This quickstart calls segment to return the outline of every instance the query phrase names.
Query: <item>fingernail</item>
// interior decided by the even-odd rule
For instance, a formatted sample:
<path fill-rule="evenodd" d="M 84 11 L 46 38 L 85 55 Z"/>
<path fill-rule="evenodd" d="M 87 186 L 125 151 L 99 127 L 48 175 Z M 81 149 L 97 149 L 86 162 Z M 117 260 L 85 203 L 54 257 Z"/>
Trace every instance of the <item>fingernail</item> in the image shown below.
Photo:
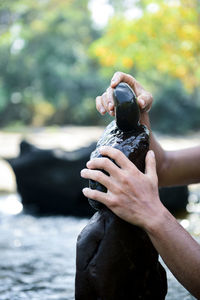
<path fill-rule="evenodd" d="M 145 101 L 143 99 L 139 99 L 139 101 L 142 107 L 146 106 L 145 105 Z"/>
<path fill-rule="evenodd" d="M 153 150 L 151 150 L 149 151 L 149 155 L 150 155 L 155 158 L 155 154 Z"/>
<path fill-rule="evenodd" d="M 83 188 L 82 191 L 84 193 L 89 189 L 87 188 Z"/>
<path fill-rule="evenodd" d="M 86 164 L 86 166 L 89 166 L 91 164 L 91 160 L 89 160 Z"/>
<path fill-rule="evenodd" d="M 113 104 L 110 102 L 108 105 L 110 111 L 114 110 L 113 109 Z"/>
<path fill-rule="evenodd" d="M 100 111 L 102 114 L 106 112 L 104 108 L 100 108 Z"/>
<path fill-rule="evenodd" d="M 80 173 L 82 177 L 83 174 L 84 176 L 85 170 L 85 169 L 82 169 Z"/>

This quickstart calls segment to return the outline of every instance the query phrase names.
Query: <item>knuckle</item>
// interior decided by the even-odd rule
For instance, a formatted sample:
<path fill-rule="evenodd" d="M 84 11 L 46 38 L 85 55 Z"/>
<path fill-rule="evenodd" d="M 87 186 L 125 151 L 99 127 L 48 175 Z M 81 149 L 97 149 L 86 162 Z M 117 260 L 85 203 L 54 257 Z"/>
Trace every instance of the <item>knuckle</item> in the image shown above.
<path fill-rule="evenodd" d="M 116 71 L 118 72 L 115 72 L 114 76 L 119 77 L 120 77 L 124 74 L 120 71 Z"/>
<path fill-rule="evenodd" d="M 104 93 L 102 96 L 102 100 L 105 106 L 107 103 L 107 93 Z"/>
<path fill-rule="evenodd" d="M 128 78 L 138 84 L 139 83 L 134 76 L 133 76 L 129 74 L 127 74 L 127 78 Z"/>
<path fill-rule="evenodd" d="M 119 183 L 114 184 L 113 188 L 114 194 L 114 195 L 118 195 L 116 196 L 118 197 L 123 194 L 124 194 L 124 187 L 122 183 L 122 182 Z"/>
<path fill-rule="evenodd" d="M 95 171 L 94 176 L 95 174 L 94 178 L 95 176 L 95 180 L 99 181 L 101 179 L 101 175 L 100 171 Z"/>
<path fill-rule="evenodd" d="M 126 174 L 122 174 L 121 177 L 121 181 L 123 185 L 128 185 L 129 183 L 129 176 Z"/>
<path fill-rule="evenodd" d="M 147 95 L 150 102 L 154 101 L 153 100 L 153 95 L 152 94 L 148 92 Z"/>
<path fill-rule="evenodd" d="M 118 195 L 120 194 L 121 190 L 121 189 L 118 185 L 114 185 L 114 188 L 113 189 L 115 194 Z"/>
<path fill-rule="evenodd" d="M 116 154 L 115 152 L 116 158 L 118 157 L 120 160 L 123 160 L 126 156 L 122 153 L 123 152 L 117 149 Z"/>
<path fill-rule="evenodd" d="M 112 158 L 115 162 L 117 158 L 117 152 L 116 154 L 115 150 L 112 150 L 111 152 Z"/>
<path fill-rule="evenodd" d="M 105 157 L 104 156 L 101 160 L 102 164 L 102 166 L 105 166 L 109 164 L 110 163 L 110 159 L 109 159 Z"/>
<path fill-rule="evenodd" d="M 116 208 L 114 207 L 118 206 L 118 198 L 117 197 L 113 195 L 110 199 L 109 204 L 110 202 L 110 207 L 112 208 Z"/>
<path fill-rule="evenodd" d="M 96 199 L 97 197 L 97 190 L 91 190 L 91 198 Z"/>

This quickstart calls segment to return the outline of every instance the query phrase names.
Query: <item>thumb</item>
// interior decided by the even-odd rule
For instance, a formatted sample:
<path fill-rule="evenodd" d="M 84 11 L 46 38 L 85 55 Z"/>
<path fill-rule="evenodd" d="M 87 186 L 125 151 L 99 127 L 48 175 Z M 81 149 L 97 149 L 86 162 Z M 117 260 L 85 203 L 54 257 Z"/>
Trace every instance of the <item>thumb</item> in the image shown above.
<path fill-rule="evenodd" d="M 151 108 L 153 99 L 151 94 L 146 92 L 145 92 L 141 94 L 137 97 L 137 100 L 141 110 L 146 112 L 150 112 L 149 111 Z"/>
<path fill-rule="evenodd" d="M 146 103 L 145 104 L 145 100 L 143 96 L 144 95 L 139 95 L 137 98 L 137 100 L 141 110 L 145 109 Z"/>
<path fill-rule="evenodd" d="M 156 163 L 155 155 L 153 151 L 151 150 L 149 151 L 148 152 L 146 156 L 146 161 L 145 174 L 146 174 L 154 180 L 157 180 Z"/>
<path fill-rule="evenodd" d="M 116 72 L 113 76 L 111 80 L 111 85 L 110 83 L 111 88 L 115 88 L 123 79 L 123 73 L 121 72 Z"/>

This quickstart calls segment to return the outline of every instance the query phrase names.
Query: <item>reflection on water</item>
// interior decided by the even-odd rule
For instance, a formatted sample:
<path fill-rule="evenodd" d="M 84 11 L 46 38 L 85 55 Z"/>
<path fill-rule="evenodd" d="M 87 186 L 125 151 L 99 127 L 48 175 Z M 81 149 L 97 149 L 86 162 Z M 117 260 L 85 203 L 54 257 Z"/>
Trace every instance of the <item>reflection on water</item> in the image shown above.
<path fill-rule="evenodd" d="M 9 194 L 7 195 L 3 195 L 1 196 L 0 207 L 0 213 L 11 215 L 15 215 L 21 213 L 23 209 L 23 206 L 20 201 L 20 196 L 17 194 Z"/>
<path fill-rule="evenodd" d="M 36 217 L 23 214 L 22 210 L 22 206 L 17 195 L 13 194 L 9 195 L 2 195 L 0 198 L 0 247 L 1 251 L 0 262 L 0 300 L 12 300 L 27 299 L 36 300 L 40 299 L 49 300 L 53 299 L 60 300 L 66 300 L 74 299 L 75 254 L 76 242 L 77 235 L 86 224 L 88 219 L 81 219 L 70 217 Z M 188 209 L 193 211 L 188 218 L 181 221 L 182 226 L 194 234 L 195 238 L 199 238 L 200 233 L 199 206 L 199 195 L 194 202 L 194 196 L 191 200 Z M 185 300 L 194 299 L 174 278 L 171 273 L 167 269 L 169 289 L 166 300 L 180 299 Z"/>

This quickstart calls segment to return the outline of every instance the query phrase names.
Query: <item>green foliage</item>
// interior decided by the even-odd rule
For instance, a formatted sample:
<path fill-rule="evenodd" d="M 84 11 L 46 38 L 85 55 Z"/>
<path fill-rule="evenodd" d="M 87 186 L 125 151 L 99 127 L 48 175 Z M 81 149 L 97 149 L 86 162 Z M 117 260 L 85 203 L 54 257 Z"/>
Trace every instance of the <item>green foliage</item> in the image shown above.
<path fill-rule="evenodd" d="M 165 81 L 165 84 L 161 83 L 158 87 L 156 92 L 154 95 L 155 100 L 150 115 L 151 120 L 152 128 L 157 131 L 168 134 L 185 134 L 200 129 L 199 119 L 200 113 L 200 102 L 197 100 L 200 98 L 199 91 L 195 90 L 193 94 L 188 94 L 181 84 L 178 80 L 173 81 L 169 79 Z"/>
<path fill-rule="evenodd" d="M 3 117 L 10 107 L 29 107 L 29 118 L 21 116 L 25 123 L 31 123 L 35 125 L 41 125 L 50 123 L 51 121 L 60 124 L 87 122 L 88 123 L 97 122 L 93 116 L 95 111 L 94 104 L 88 105 L 88 101 L 94 103 L 94 99 L 99 92 L 104 90 L 106 81 L 99 73 L 99 68 L 97 63 L 88 56 L 88 49 L 92 41 L 99 36 L 99 33 L 93 29 L 88 8 L 88 1 L 54 0 L 47 1 L 31 0 L 19 0 L 15 1 L 6 1 L 0 8 L 0 30 L 1 34 L 0 47 L 0 109 L 1 125 L 6 124 L 10 119 Z M 81 108 L 86 110 L 80 113 L 80 118 L 77 113 Z M 17 114 L 11 114 L 12 117 L 17 117 Z"/>
<path fill-rule="evenodd" d="M 105 90 L 114 71 L 122 70 L 133 75 L 149 90 L 153 93 L 155 101 L 152 111 L 152 124 L 156 130 L 168 133 L 183 133 L 191 129 L 199 129 L 200 98 L 198 88 L 200 76 L 199 62 L 200 58 L 199 45 L 200 38 L 199 21 L 200 5 L 198 0 L 181 0 L 181 5 L 167 5 L 167 1 L 155 0 L 142 0 L 138 1 L 120 0 L 108 0 L 114 9 L 114 15 L 104 32 L 97 31 L 93 26 L 88 8 L 88 0 L 0 0 L 0 126 L 6 126 L 10 124 L 39 126 L 56 124 L 60 125 L 69 124 L 104 124 L 110 121 L 110 116 L 102 118 L 95 109 L 95 97 Z M 133 9 L 138 9 L 140 13 L 139 17 L 131 20 L 124 16 Z M 158 9 L 152 10 L 152 3 Z"/>

